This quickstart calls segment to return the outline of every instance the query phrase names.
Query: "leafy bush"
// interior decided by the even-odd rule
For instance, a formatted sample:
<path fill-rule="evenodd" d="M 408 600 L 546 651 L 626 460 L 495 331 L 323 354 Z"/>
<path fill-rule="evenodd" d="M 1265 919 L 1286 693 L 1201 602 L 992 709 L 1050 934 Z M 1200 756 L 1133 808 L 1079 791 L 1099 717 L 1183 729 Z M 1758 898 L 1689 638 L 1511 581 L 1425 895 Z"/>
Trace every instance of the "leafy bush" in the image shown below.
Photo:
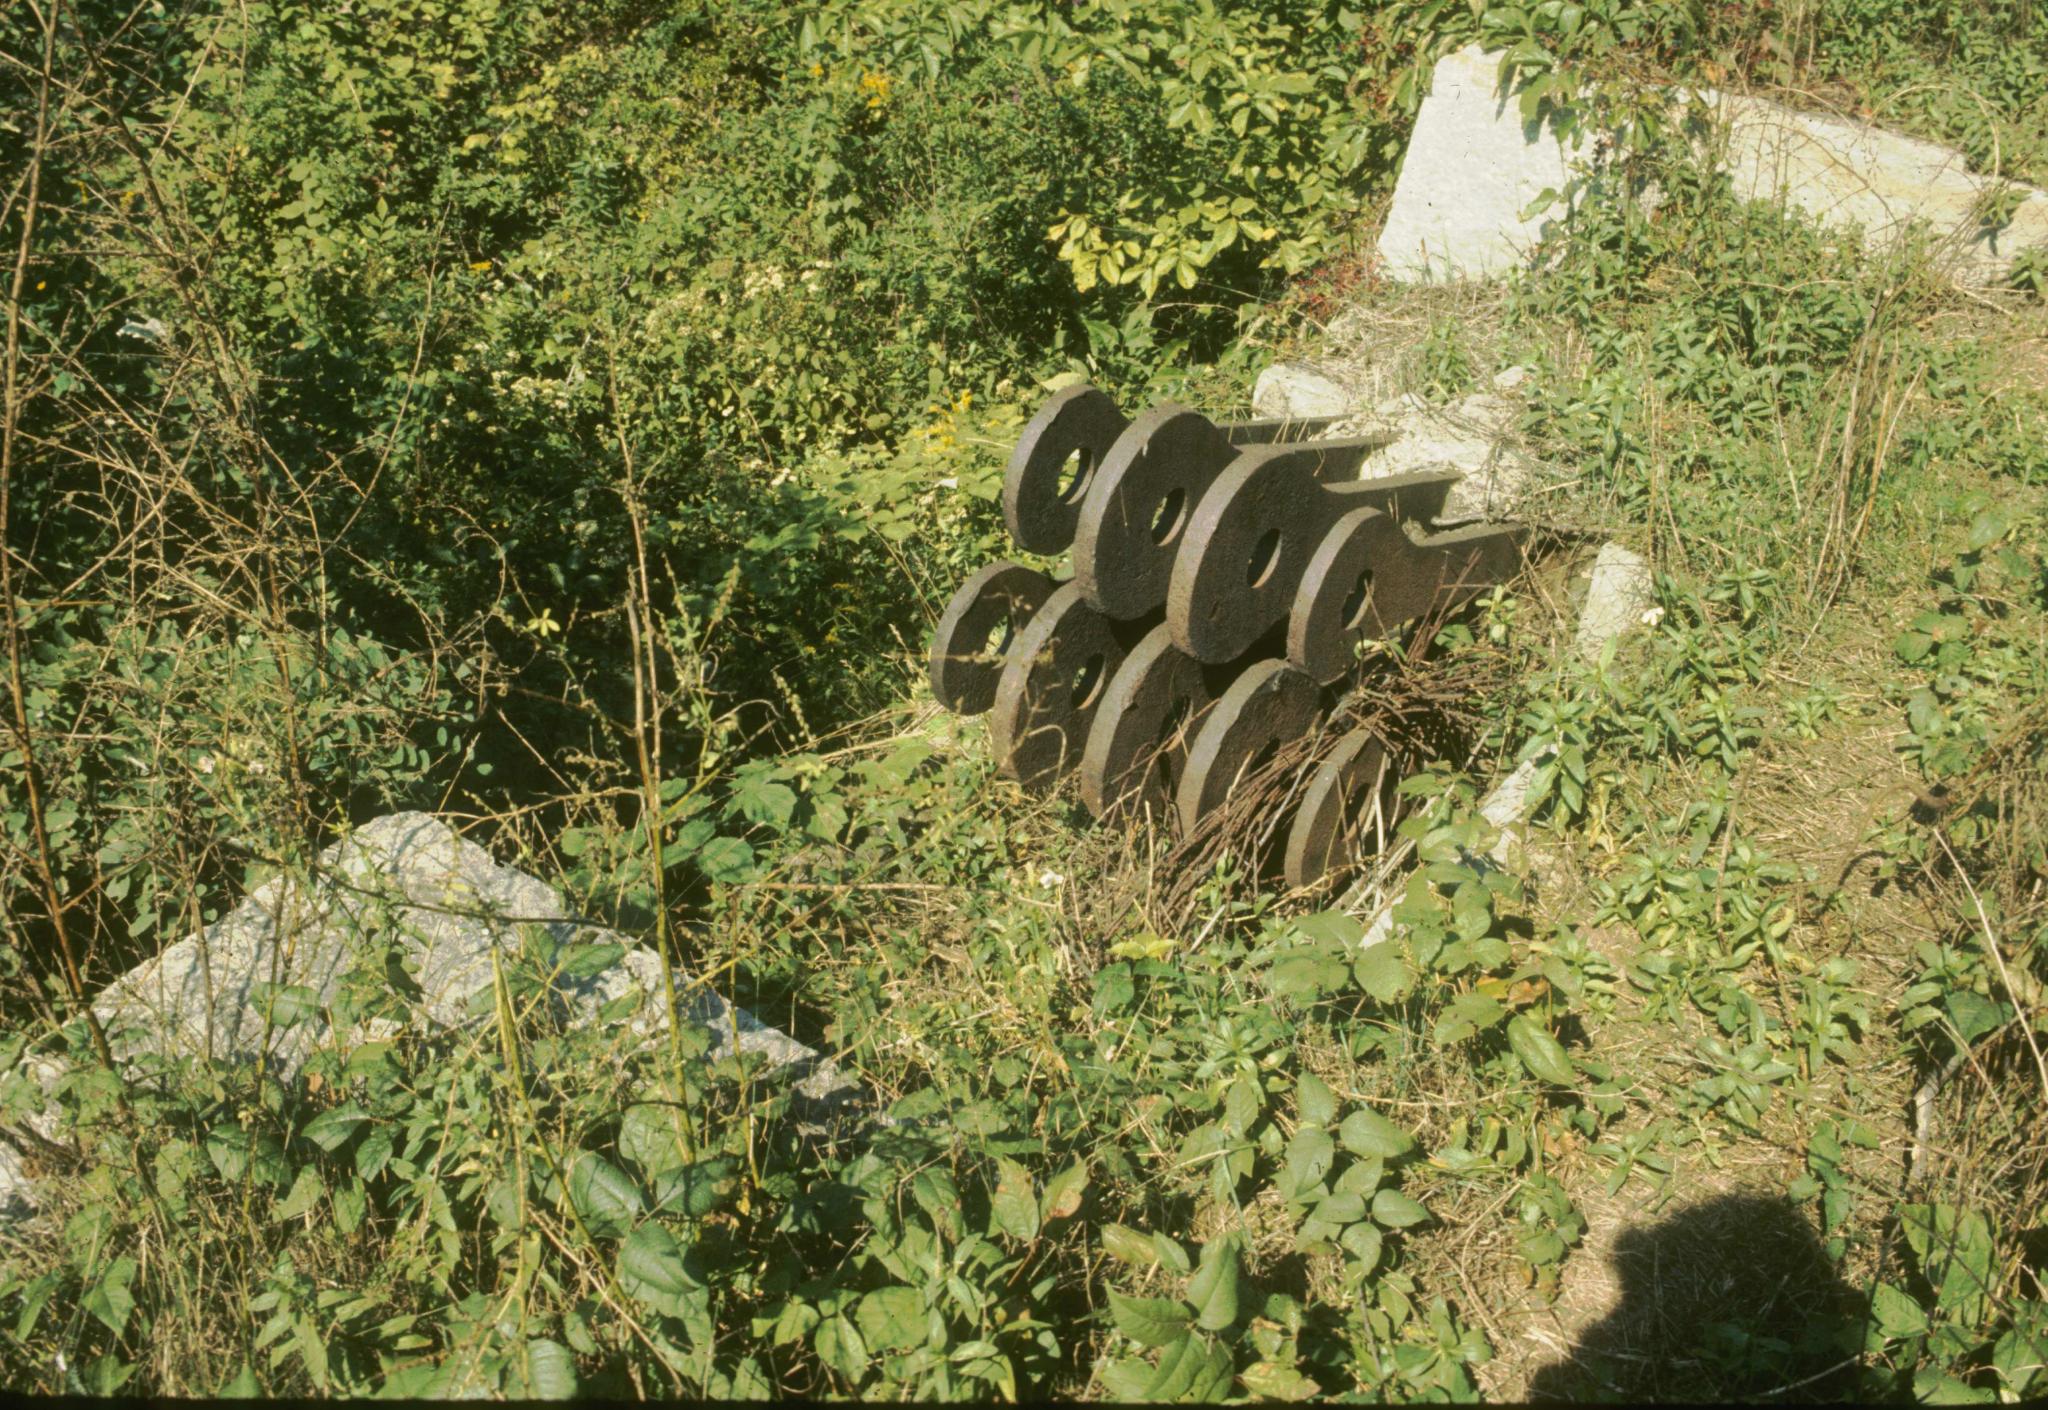
<path fill-rule="evenodd" d="M 1296 914 L 1228 864 L 1195 892 L 1196 925 L 1162 934 L 1143 865 L 996 784 L 985 761 L 891 704 L 943 592 L 1000 546 L 993 500 L 1002 453 L 1045 386 L 1084 373 L 1118 392 L 1240 387 L 1250 356 L 1231 342 L 1297 270 L 1378 297 L 1349 252 L 1437 53 L 1474 39 L 1504 45 L 1531 115 L 1587 76 L 1830 81 L 2016 175 L 2036 168 L 2041 36 L 2004 12 L 1876 0 L 1797 6 L 1222 3 L 737 4 L 421 0 L 128 9 L 95 3 L 0 12 L 8 124 L 0 246 L 22 252 L 9 302 L 0 901 L 8 936 L 0 1111 L 12 1129 L 45 1103 L 34 1060 L 61 1057 L 48 1212 L 0 1260 L 0 1374 L 50 1391 L 773 1395 L 1472 1398 L 1496 1298 L 1463 1270 L 1475 1248 L 1547 1297 L 1588 1225 L 1579 1182 L 1671 1184 L 1681 1156 L 1766 1137 L 1791 1151 L 1830 1268 L 1879 1269 L 1850 1345 L 1724 1328 L 1705 1363 L 1788 1383 L 1860 1354 L 1866 1391 L 1958 1395 L 2039 1388 L 2038 1165 L 2025 1124 L 1968 1123 L 1989 1157 L 1897 1189 L 1857 1173 L 1879 1146 L 1862 1060 L 1896 1047 L 1954 1104 L 2033 1110 L 2029 980 L 2039 983 L 2040 566 L 2026 494 L 2048 479 L 2039 397 L 1991 394 L 1997 354 L 1952 337 L 1915 255 L 1868 269 L 1844 240 L 1730 198 L 1654 104 L 1618 109 L 1642 140 L 1616 179 L 1663 202 L 1582 201 L 1505 320 L 1533 357 L 1528 432 L 1583 477 L 1559 523 L 1644 536 L 1662 568 L 1645 633 L 1595 662 L 1561 665 L 1500 594 L 1480 610 L 1528 669 L 1485 710 L 1477 758 L 1530 763 L 1545 836 L 1587 884 L 1531 890 L 1497 861 L 1472 780 L 1440 772 L 1409 781 L 1418 866 L 1382 936 L 1338 911 Z M 783 1079 L 697 1049 L 646 1050 L 607 1023 L 563 1032 L 536 998 L 549 972 L 596 959 L 533 941 L 461 1031 L 332 1048 L 289 1081 L 194 1063 L 114 1074 L 85 1003 L 109 974 L 207 922 L 264 876 L 303 876 L 324 836 L 395 805 L 465 814 L 528 866 L 859 1071 L 889 1125 L 823 1142 Z M 1881 868 L 1949 908 L 1883 994 L 1879 959 L 1826 947 L 1842 906 L 1742 791 L 1787 749 L 1838 738 L 1867 695 L 1812 678 L 1842 614 L 1911 593 L 1894 713 L 1943 831 L 1879 817 Z M 1469 330 L 1439 318 L 1406 366 L 1444 396 L 1484 373 Z M 410 1018 L 405 985 L 374 951 L 340 1002 L 344 1017 Z M 1909 549 L 1952 520 L 1968 527 L 1930 598 Z M 1604 1061 L 1601 1032 L 1655 1032 L 1667 1072 Z"/>

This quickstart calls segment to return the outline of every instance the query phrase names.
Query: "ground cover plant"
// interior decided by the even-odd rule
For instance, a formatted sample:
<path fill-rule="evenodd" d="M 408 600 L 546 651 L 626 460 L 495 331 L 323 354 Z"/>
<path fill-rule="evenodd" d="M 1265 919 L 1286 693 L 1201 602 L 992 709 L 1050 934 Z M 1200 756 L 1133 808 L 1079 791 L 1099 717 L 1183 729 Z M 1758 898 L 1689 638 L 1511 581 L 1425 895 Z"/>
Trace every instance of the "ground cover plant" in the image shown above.
<path fill-rule="evenodd" d="M 1922 247 L 1866 260 L 1849 237 L 1736 201 L 1682 133 L 1639 107 L 1628 180 L 1658 184 L 1656 208 L 1582 201 L 1535 273 L 1504 290 L 1398 290 L 1374 278 L 1369 225 L 1433 56 L 1476 38 L 1503 45 L 1538 107 L 1576 83 L 1649 73 L 1790 90 L 1958 143 L 1978 168 L 2039 179 L 2048 30 L 2028 6 L 1399 3 L 1366 13 L 1321 4 L 697 4 L 53 5 L 0 16 L 8 324 L 0 473 L 2 1123 L 30 1153 L 44 1207 L 0 1229 L 0 1375 L 22 1390 L 171 1395 L 448 1394 L 1465 1400 L 1480 1397 L 2018 1400 L 2048 1389 L 2048 1192 L 2039 1124 L 2048 938 L 2048 316 L 2038 288 L 1959 294 Z M 1391 934 L 1371 937 L 1338 895 L 1278 896 L 1220 848 L 1175 872 L 1156 837 L 1091 830 L 1071 797 L 1024 798 L 996 778 L 977 728 L 943 721 L 913 681 L 939 593 L 996 548 L 995 484 L 1008 438 L 1063 375 L 1235 412 L 1263 358 L 1296 347 L 1389 368 L 1393 386 L 1445 402 L 1523 364 L 1521 438 L 1553 466 L 1554 566 L 1442 628 L 1439 658 L 1494 683 L 1473 701 L 1470 760 L 1417 773 Z M 405 977 L 366 951 L 336 1013 L 396 1027 L 325 1049 L 287 1077 L 187 1059 L 116 1071 L 87 997 L 369 816 L 431 808 L 857 1074 L 880 1124 L 822 1123 L 783 1077 L 688 1041 L 628 1042 L 629 1013 L 566 1029 L 536 996 L 611 957 L 530 936 L 455 1031 L 415 1027 Z M 1569 649 L 1573 567 L 1596 537 L 1619 537 L 1656 563 L 1655 602 L 1636 631 L 1591 661 Z M 1498 859 L 1477 799 L 1517 761 L 1536 766 L 1537 823 Z"/>

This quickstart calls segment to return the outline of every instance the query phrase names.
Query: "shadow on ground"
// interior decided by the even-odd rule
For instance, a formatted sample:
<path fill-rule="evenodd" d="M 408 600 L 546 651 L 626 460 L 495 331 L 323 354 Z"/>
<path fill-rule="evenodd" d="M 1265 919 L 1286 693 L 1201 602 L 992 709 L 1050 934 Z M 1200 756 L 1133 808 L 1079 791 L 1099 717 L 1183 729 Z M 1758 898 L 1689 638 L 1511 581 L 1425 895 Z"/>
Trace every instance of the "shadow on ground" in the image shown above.
<path fill-rule="evenodd" d="M 1854 1398 L 1858 1388 L 1852 1359 L 1863 1341 L 1864 1299 L 1837 1278 L 1808 1221 L 1783 1198 L 1733 1194 L 1703 1201 L 1617 1237 L 1612 1258 L 1620 1289 L 1616 1309 L 1581 1335 L 1567 1358 L 1537 1370 L 1529 1385 L 1536 1401 L 1667 1401 L 1722 1402 L 1741 1399 L 1814 1400 Z"/>

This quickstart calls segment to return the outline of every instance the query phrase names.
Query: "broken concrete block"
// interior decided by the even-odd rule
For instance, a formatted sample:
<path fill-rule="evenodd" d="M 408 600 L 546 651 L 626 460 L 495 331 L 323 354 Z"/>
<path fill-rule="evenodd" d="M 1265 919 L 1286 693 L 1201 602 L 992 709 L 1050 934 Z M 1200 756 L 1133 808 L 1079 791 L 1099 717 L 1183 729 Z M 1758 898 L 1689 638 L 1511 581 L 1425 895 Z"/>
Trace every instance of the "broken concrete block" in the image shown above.
<path fill-rule="evenodd" d="M 1936 258 L 1957 279 L 1978 285 L 2003 281 L 2020 251 L 2048 244 L 2048 192 L 2015 183 L 2010 197 L 2018 202 L 2008 223 L 1993 228 L 1980 220 L 1999 183 L 1967 170 L 1963 154 L 1944 146 L 1834 115 L 1798 111 L 1756 98 L 1708 92 L 1703 94 L 1726 136 L 1725 161 L 1737 195 L 1747 199 L 1780 200 L 1828 225 L 1861 227 L 1866 249 L 1890 248 L 1918 224 L 1942 243 Z"/>
<path fill-rule="evenodd" d="M 1866 249 L 1888 248 L 1917 226 L 1937 240 L 1936 261 L 1957 280 L 1981 285 L 2004 280 L 2019 252 L 2048 245 L 2048 192 L 2014 183 L 2002 198 L 2013 204 L 2007 219 L 1994 227 L 1982 219 L 2002 183 L 1968 170 L 1962 153 L 1858 121 L 1713 90 L 1672 90 L 1673 104 L 1698 99 L 1725 140 L 1719 153 L 1738 197 L 1783 202 L 1825 224 L 1860 227 Z M 1383 271 L 1397 279 L 1419 282 L 1497 276 L 1522 265 L 1564 209 L 1529 210 L 1545 190 L 1562 192 L 1589 149 L 1582 136 L 1567 145 L 1547 126 L 1524 123 L 1515 97 L 1495 91 L 1501 56 L 1473 46 L 1439 60 L 1411 138 L 1379 245 Z M 1591 199 L 1613 199 L 1610 192 L 1595 190 Z"/>
<path fill-rule="evenodd" d="M 1563 191 L 1578 149 L 1565 149 L 1549 131 L 1523 125 L 1517 100 L 1496 93 L 1501 56 L 1473 45 L 1438 60 L 1430 91 L 1420 110 L 1400 169 L 1388 218 L 1377 245 L 1384 273 L 1401 281 L 1428 282 L 1498 276 L 1521 265 L 1564 208 L 1524 216 L 1545 190 Z"/>
<path fill-rule="evenodd" d="M 117 979 L 94 1004 L 120 1058 L 143 1052 L 195 1054 L 248 1062 L 267 1050 L 272 1071 L 288 1077 L 315 1046 L 335 1040 L 323 1016 L 352 965 L 384 943 L 394 942 L 420 990 L 416 1010 L 431 1027 L 458 1027 L 477 1021 L 477 995 L 491 986 L 494 956 L 522 948 L 521 928 L 533 927 L 554 944 L 617 945 L 622 951 L 612 965 L 587 978 L 561 978 L 556 985 L 566 1021 L 595 1021 L 602 1007 L 635 989 L 654 1002 L 661 990 L 659 958 L 620 934 L 569 919 L 556 892 L 534 877 L 496 862 L 431 814 L 403 813 L 374 820 L 324 851 L 311 881 L 281 878 L 261 886 L 227 917 Z M 763 1051 L 777 1067 L 812 1061 L 817 1054 L 677 974 L 681 1018 L 711 1030 L 715 1051 Z M 265 1022 L 266 999 L 289 987 L 311 996 L 313 1016 L 287 1027 Z M 648 1002 L 626 1024 L 634 1035 L 645 1036 L 667 1027 L 662 1004 Z"/>
<path fill-rule="evenodd" d="M 1539 464 L 1507 443 L 1517 408 L 1511 401 L 1489 393 L 1479 392 L 1442 411 L 1404 400 L 1386 426 L 1396 437 L 1390 445 L 1368 457 L 1361 468 L 1360 479 L 1452 469 L 1462 474 L 1434 522 L 1440 525 L 1514 518 L 1542 470 Z"/>
<path fill-rule="evenodd" d="M 1252 402 L 1255 414 L 1262 417 L 1302 418 L 1345 415 L 1355 409 L 1359 401 L 1352 391 L 1326 375 L 1304 364 L 1280 362 L 1270 365 L 1261 372 L 1254 387 Z"/>
<path fill-rule="evenodd" d="M 427 1028 L 458 1028 L 490 1021 L 494 957 L 519 952 L 530 937 L 553 945 L 616 946 L 619 954 L 593 974 L 556 978 L 557 1015 L 567 1025 L 615 1022 L 627 1043 L 647 1042 L 669 1026 L 659 957 L 623 935 L 570 918 L 555 891 L 528 874 L 503 866 L 431 814 L 403 813 L 374 820 L 325 850 L 309 878 L 278 878 L 256 889 L 229 916 L 133 969 L 110 985 L 93 1004 L 119 1062 L 127 1064 L 148 1056 L 196 1056 L 246 1064 L 265 1056 L 269 1072 L 288 1080 L 317 1047 L 396 1033 L 398 1025 L 377 1019 L 378 1031 L 336 1035 L 327 1016 L 351 971 L 379 983 L 390 973 L 385 955 L 397 955 L 419 992 L 412 1002 L 417 1021 Z M 679 971 L 674 974 L 679 1022 L 706 1031 L 711 1055 L 762 1053 L 772 1068 L 797 1073 L 796 1092 L 816 1107 L 835 1108 L 855 1090 L 830 1061 Z M 17 1152 L 0 1143 L 0 1217 L 32 1200 Z M 605 1006 L 636 994 L 640 1001 L 623 1017 L 603 1018 Z M 46 1063 L 37 1080 L 48 1092 L 62 1069 Z"/>
<path fill-rule="evenodd" d="M 1583 659 L 1596 659 L 1607 642 L 1642 622 L 1654 603 L 1654 587 L 1650 563 L 1643 557 L 1612 542 L 1603 546 L 1596 557 L 1574 638 L 1574 649 Z"/>

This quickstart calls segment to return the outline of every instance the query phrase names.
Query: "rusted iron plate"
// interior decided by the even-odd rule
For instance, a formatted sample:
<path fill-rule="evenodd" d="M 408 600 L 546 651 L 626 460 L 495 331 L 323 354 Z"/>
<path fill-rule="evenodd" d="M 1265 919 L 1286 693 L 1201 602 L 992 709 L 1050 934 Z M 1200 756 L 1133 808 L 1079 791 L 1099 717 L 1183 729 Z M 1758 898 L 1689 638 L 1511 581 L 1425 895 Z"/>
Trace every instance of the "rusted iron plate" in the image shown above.
<path fill-rule="evenodd" d="M 1175 557 L 1191 515 L 1206 489 L 1244 447 L 1297 442 L 1328 425 L 1333 418 L 1269 419 L 1219 424 L 1192 410 L 1169 404 L 1139 415 L 1118 439 L 1091 480 L 1074 533 L 1075 576 L 1091 604 L 1120 620 L 1153 610 L 1164 602 Z M 1356 456 L 1323 456 L 1321 473 L 1348 472 L 1385 438 L 1359 438 Z"/>
<path fill-rule="evenodd" d="M 1261 444 L 1289 443 L 1307 440 L 1318 435 L 1341 418 L 1324 416 L 1320 417 L 1296 417 L 1262 418 L 1218 423 L 1218 427 L 1233 446 L 1242 447 Z"/>
<path fill-rule="evenodd" d="M 998 560 L 970 576 L 954 594 L 936 626 L 930 652 L 929 675 L 935 698 L 946 708 L 962 715 L 978 715 L 992 706 L 1007 649 L 1057 586 L 1045 573 L 1011 562 Z"/>
<path fill-rule="evenodd" d="M 1133 617 L 1158 607 L 1165 599 L 1168 582 L 1187 524 L 1203 493 L 1239 453 L 1220 428 L 1199 413 L 1167 405 L 1140 415 L 1117 441 L 1095 476 L 1079 514 L 1073 547 L 1074 576 L 1090 604 L 1118 619 Z"/>
<path fill-rule="evenodd" d="M 1118 623 L 1095 611 L 1080 595 L 1078 586 L 1070 581 L 1057 587 L 1013 642 L 999 678 L 991 718 L 991 737 L 1002 771 L 1029 788 L 1046 788 L 1078 764 L 1102 696 L 1129 649 L 1154 623 Z"/>
<path fill-rule="evenodd" d="M 1322 481 L 1335 469 L 1355 468 L 1356 460 L 1386 442 L 1377 437 L 1286 447 L 1258 447 L 1246 450 L 1215 479 L 1198 503 L 1173 566 L 1167 593 L 1167 617 L 1178 647 L 1201 661 L 1231 660 L 1276 623 L 1288 618 L 1303 572 L 1335 521 L 1353 508 L 1370 505 L 1408 517 L 1432 513 L 1457 478 L 1455 473 L 1421 474 L 1326 486 Z"/>
<path fill-rule="evenodd" d="M 1005 521 L 1014 540 L 1027 551 L 1050 554 L 1062 552 L 1072 543 L 1080 509 L 1095 471 L 1129 423 L 1106 394 L 1084 383 L 1058 391 L 1027 424 L 1008 463 L 1001 495 Z"/>
<path fill-rule="evenodd" d="M 1111 680 L 1090 729 L 1079 768 L 1082 799 L 1096 818 L 1150 812 L 1161 815 L 1172 806 L 1175 788 L 1183 772 L 1188 745 L 1214 699 L 1216 668 L 1203 666 L 1174 647 L 1163 621 L 1136 644 Z"/>
<path fill-rule="evenodd" d="M 1363 846 L 1372 846 L 1391 829 L 1391 807 L 1397 782 L 1380 741 L 1369 730 L 1359 729 L 1344 735 L 1304 788 L 1288 832 L 1283 861 L 1285 880 L 1292 889 L 1314 884 L 1334 868 L 1355 860 Z"/>
<path fill-rule="evenodd" d="M 1290 662 L 1320 684 L 1340 677 L 1354 662 L 1358 642 L 1380 638 L 1428 611 L 1454 608 L 1483 588 L 1509 579 L 1519 565 L 1519 529 L 1484 525 L 1432 535 L 1418 534 L 1384 510 L 1364 505 L 1339 518 L 1315 550 L 1297 588 L 1288 621 L 1286 653 Z"/>
<path fill-rule="evenodd" d="M 1187 761 L 1177 789 L 1176 804 L 1184 830 L 1192 828 L 1221 802 L 1241 776 L 1261 768 L 1280 745 L 1302 735 L 1313 725 L 1320 705 L 1320 691 L 1312 681 L 1280 659 L 1264 658 L 1247 667 L 1213 705 L 1189 747 Z"/>

